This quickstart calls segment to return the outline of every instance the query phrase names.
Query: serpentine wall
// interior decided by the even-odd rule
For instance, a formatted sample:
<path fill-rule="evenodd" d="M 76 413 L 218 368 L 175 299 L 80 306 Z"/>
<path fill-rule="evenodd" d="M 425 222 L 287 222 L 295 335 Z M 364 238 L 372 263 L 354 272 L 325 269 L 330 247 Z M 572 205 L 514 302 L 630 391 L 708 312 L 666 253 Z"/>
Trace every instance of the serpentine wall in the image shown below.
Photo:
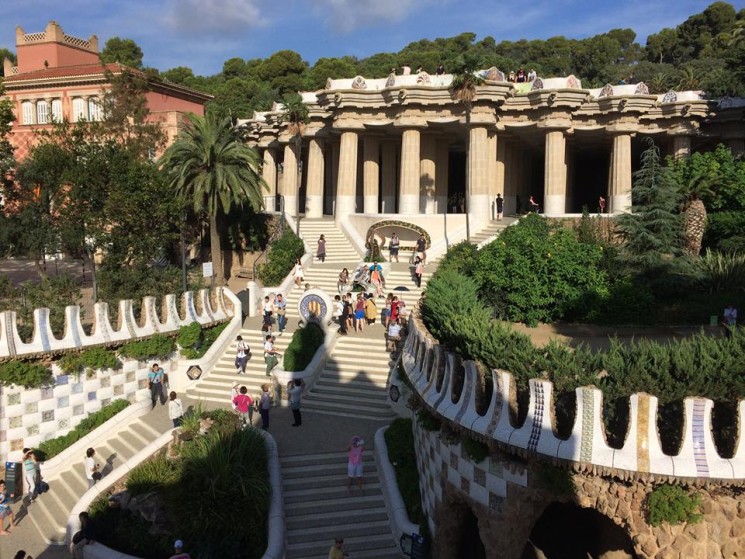
<path fill-rule="evenodd" d="M 201 290 L 196 296 L 199 300 L 198 311 L 193 291 L 182 295 L 180 313 L 175 294 L 164 297 L 163 313 L 157 312 L 155 297 L 145 297 L 142 302 L 140 323 L 135 318 L 132 300 L 120 301 L 118 326 L 113 327 L 109 318 L 108 305 L 100 302 L 95 305 L 95 320 L 90 335 L 81 326 L 80 307 L 67 306 L 64 335 L 59 339 L 55 337 L 49 322 L 49 309 L 43 308 L 34 310 L 35 329 L 31 341 L 25 342 L 18 334 L 15 311 L 0 312 L 0 361 L 47 357 L 51 354 L 97 346 L 118 344 L 160 333 L 174 332 L 185 325 L 195 322 L 206 325 L 225 320 L 240 311 L 240 303 L 231 292 L 218 287 L 212 294 L 207 290 Z M 98 370 L 95 375 L 66 375 L 55 365 L 51 366 L 55 384 L 37 389 L 26 389 L 20 386 L 0 386 L 0 459 L 18 461 L 23 447 L 35 447 L 45 440 L 67 433 L 89 414 L 117 399 L 126 398 L 132 402 L 150 399 L 147 381 L 150 363 L 129 359 L 122 359 L 122 367 L 117 370 Z M 171 358 L 158 361 L 166 372 L 175 372 L 178 352 Z"/>

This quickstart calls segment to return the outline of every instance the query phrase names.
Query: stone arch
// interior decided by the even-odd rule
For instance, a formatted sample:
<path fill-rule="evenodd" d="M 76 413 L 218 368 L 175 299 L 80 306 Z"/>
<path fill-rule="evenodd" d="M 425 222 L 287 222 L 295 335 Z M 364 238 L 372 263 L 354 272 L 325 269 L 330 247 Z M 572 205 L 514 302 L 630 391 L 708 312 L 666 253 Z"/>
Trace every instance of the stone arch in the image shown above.
<path fill-rule="evenodd" d="M 626 531 L 609 518 L 593 508 L 584 508 L 572 503 L 554 501 L 548 505 L 534 524 L 520 559 L 535 559 L 542 556 L 548 559 L 603 559 L 610 556 L 616 559 L 637 559 L 632 540 Z"/>
<path fill-rule="evenodd" d="M 486 559 L 487 555 L 481 532 L 479 514 L 463 499 L 454 495 L 439 507 L 436 512 L 437 537 L 436 544 L 438 559 Z"/>
<path fill-rule="evenodd" d="M 373 238 L 381 248 L 387 246 L 387 242 L 395 230 L 400 240 L 400 246 L 402 251 L 406 251 L 412 249 L 419 236 L 423 235 L 425 239 L 425 251 L 431 247 L 432 242 L 430 234 L 423 228 L 413 223 L 397 220 L 382 220 L 371 225 L 368 229 L 365 238 L 369 241 Z M 381 253 L 381 262 L 385 260 Z"/>

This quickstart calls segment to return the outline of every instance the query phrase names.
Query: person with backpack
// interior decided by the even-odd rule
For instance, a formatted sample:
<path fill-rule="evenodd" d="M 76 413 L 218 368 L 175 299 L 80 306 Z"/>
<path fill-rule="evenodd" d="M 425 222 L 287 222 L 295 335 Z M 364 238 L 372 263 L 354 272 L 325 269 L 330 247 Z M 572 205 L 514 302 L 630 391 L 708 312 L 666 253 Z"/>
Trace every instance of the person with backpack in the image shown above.
<path fill-rule="evenodd" d="M 235 360 L 236 374 L 246 374 L 246 367 L 249 357 L 250 350 L 248 345 L 239 334 L 236 339 L 236 356 Z"/>

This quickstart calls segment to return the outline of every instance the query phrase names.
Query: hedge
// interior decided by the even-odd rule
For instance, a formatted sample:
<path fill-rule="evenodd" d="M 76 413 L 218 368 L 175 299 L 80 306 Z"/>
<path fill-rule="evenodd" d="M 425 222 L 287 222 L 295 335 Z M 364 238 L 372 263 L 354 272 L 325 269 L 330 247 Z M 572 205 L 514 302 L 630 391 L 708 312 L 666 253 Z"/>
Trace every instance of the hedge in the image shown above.
<path fill-rule="evenodd" d="M 284 354 L 283 363 L 283 368 L 287 371 L 301 371 L 305 369 L 311 361 L 317 350 L 324 342 L 325 335 L 323 330 L 318 326 L 312 323 L 308 323 L 305 327 L 296 330 Z"/>
<path fill-rule="evenodd" d="M 258 274 L 260 280 L 266 286 L 272 286 L 279 285 L 292 270 L 297 260 L 304 255 L 305 250 L 303 241 L 293 233 L 291 229 L 287 228 L 283 234 L 271 247 L 268 254 L 267 262 L 259 267 Z"/>
<path fill-rule="evenodd" d="M 0 364 L 0 384 L 7 386 L 13 385 L 22 386 L 27 389 L 36 388 L 53 384 L 54 380 L 50 369 L 47 367 L 38 363 L 23 361 L 12 361 Z"/>
<path fill-rule="evenodd" d="M 419 474 L 417 466 L 415 446 L 411 419 L 397 418 L 389 425 L 384 435 L 388 452 L 388 457 L 395 470 L 398 487 L 404 501 L 409 519 L 416 524 L 421 523 L 424 517 L 419 490 Z"/>

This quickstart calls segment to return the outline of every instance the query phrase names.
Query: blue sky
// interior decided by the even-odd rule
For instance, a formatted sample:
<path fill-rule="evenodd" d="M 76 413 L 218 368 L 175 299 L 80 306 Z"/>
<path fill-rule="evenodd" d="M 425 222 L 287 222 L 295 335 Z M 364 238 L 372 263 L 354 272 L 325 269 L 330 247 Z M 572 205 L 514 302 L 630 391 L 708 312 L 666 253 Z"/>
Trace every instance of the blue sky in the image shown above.
<path fill-rule="evenodd" d="M 97 34 L 102 48 L 107 39 L 115 36 L 134 39 L 144 49 L 144 64 L 163 70 L 178 66 L 189 66 L 198 74 L 212 74 L 220 71 L 225 60 L 233 57 L 262 58 L 282 49 L 296 50 L 311 64 L 320 57 L 351 55 L 362 57 L 379 52 L 397 51 L 410 42 L 426 38 L 448 37 L 467 31 L 476 33 L 479 40 L 489 34 L 497 40 L 544 39 L 558 35 L 574 38 L 583 38 L 619 27 L 635 29 L 638 42 L 644 43 L 647 35 L 681 23 L 691 15 L 703 11 L 712 1 L 684 0 L 621 0 L 613 3 L 600 0 L 97 0 L 0 0 L 0 47 L 15 50 L 15 26 L 20 25 L 27 33 L 43 31 L 49 19 L 55 19 L 69 35 L 85 38 Z M 745 7 L 745 0 L 730 2 L 738 10 Z"/>

